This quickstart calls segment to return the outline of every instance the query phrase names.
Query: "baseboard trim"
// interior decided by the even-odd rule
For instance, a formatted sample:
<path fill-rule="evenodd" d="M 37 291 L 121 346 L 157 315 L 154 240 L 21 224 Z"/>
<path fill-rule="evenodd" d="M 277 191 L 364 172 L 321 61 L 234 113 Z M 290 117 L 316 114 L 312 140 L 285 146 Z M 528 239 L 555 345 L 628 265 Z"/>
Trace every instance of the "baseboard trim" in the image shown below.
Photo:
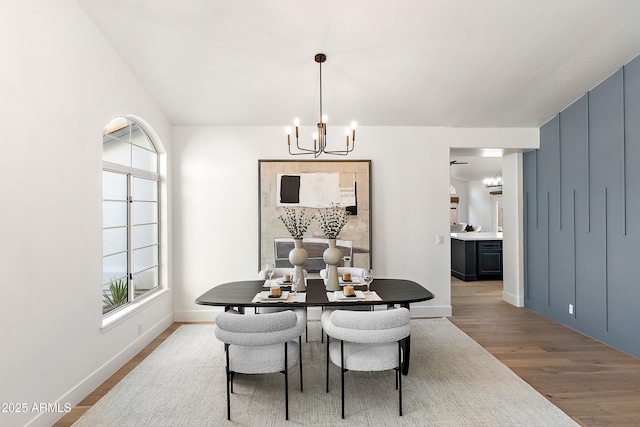
<path fill-rule="evenodd" d="M 206 309 L 194 310 L 175 312 L 174 317 L 176 322 L 208 322 L 215 321 L 217 315 L 224 312 L 224 307 L 213 307 Z"/>
<path fill-rule="evenodd" d="M 502 297 L 504 301 L 513 305 L 516 307 L 524 307 L 524 299 L 522 298 L 507 292 L 503 292 Z"/>
<path fill-rule="evenodd" d="M 411 305 L 411 314 L 412 318 L 433 317 L 448 317 L 452 316 L 452 305 L 444 306 L 433 306 L 419 305 Z"/>
<path fill-rule="evenodd" d="M 73 408 L 99 386 L 108 379 L 130 360 L 141 351 L 165 330 L 174 323 L 174 316 L 172 312 L 150 328 L 137 339 L 115 356 L 97 369 L 87 377 L 58 399 L 61 404 L 69 403 Z M 30 421 L 27 425 L 30 427 L 48 427 L 54 424 L 67 413 L 63 412 L 43 412 Z"/>

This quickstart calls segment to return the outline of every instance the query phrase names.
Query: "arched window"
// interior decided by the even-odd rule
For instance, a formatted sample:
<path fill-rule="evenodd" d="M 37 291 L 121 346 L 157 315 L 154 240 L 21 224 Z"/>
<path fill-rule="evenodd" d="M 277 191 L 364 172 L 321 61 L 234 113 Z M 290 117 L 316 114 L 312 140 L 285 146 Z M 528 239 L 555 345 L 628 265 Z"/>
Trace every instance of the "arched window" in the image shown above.
<path fill-rule="evenodd" d="M 160 251 L 159 158 L 158 151 L 152 139 L 140 124 L 129 118 L 117 117 L 106 126 L 103 132 L 103 278 L 102 282 L 103 298 L 103 314 L 108 314 L 148 294 L 153 290 L 159 288 L 160 278 Z"/>

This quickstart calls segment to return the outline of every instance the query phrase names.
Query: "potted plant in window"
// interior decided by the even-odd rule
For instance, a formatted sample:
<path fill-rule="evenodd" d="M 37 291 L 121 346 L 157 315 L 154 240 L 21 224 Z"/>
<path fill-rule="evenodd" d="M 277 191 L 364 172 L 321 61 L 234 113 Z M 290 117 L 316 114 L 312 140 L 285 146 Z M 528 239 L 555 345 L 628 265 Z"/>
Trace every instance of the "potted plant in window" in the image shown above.
<path fill-rule="evenodd" d="M 124 304 L 128 301 L 128 290 L 127 279 L 123 278 L 119 279 L 113 279 L 109 284 L 109 290 L 103 290 L 103 302 L 104 306 L 103 311 L 106 312 L 110 311 Z"/>

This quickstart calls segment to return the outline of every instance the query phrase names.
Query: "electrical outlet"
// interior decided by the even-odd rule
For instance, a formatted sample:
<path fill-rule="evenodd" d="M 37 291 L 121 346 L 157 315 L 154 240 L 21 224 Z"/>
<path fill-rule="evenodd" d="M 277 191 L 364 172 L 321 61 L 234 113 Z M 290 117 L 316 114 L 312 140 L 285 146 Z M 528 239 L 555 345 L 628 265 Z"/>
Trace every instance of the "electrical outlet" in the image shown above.
<path fill-rule="evenodd" d="M 573 304 L 569 304 L 568 308 L 569 314 L 574 314 L 574 308 Z"/>
<path fill-rule="evenodd" d="M 139 335 L 143 333 L 143 323 L 138 323 L 138 333 Z"/>
<path fill-rule="evenodd" d="M 437 235 L 437 244 L 444 244 L 444 236 L 442 235 Z"/>

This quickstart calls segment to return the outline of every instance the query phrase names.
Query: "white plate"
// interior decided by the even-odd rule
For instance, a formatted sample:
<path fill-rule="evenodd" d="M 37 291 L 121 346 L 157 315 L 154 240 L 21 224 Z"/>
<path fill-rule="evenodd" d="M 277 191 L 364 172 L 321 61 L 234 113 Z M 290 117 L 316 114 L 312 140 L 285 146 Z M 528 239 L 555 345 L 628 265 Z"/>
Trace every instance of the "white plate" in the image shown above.
<path fill-rule="evenodd" d="M 362 278 L 358 277 L 354 277 L 351 281 L 344 281 L 342 277 L 339 277 L 339 283 L 341 286 L 348 285 L 359 285 L 364 284 Z"/>
<path fill-rule="evenodd" d="M 280 297 L 276 298 L 269 298 L 270 292 L 271 291 L 264 291 L 260 293 L 260 299 L 266 301 L 272 301 L 285 300 L 289 297 L 289 292 L 287 291 L 282 291 Z"/>
<path fill-rule="evenodd" d="M 337 301 L 338 300 L 342 301 L 351 300 L 365 300 L 366 298 L 365 293 L 364 295 L 363 291 L 356 290 L 354 292 L 356 296 L 354 297 L 346 297 L 342 291 L 335 291 L 334 293 Z"/>

